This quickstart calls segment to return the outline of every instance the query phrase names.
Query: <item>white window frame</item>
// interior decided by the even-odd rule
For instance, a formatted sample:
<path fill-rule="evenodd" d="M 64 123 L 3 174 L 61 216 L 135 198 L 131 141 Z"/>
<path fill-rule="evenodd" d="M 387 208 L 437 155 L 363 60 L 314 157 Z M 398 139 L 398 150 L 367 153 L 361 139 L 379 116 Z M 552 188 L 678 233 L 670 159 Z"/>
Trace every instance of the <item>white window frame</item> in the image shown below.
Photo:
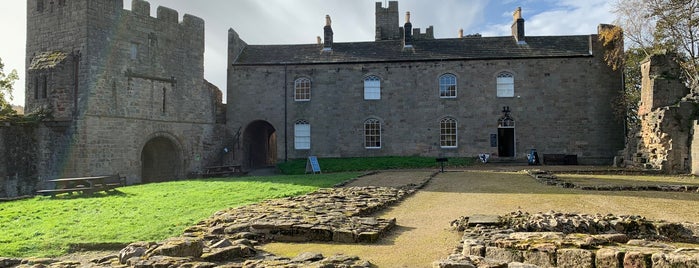
<path fill-rule="evenodd" d="M 364 144 L 366 149 L 380 149 L 382 145 L 382 130 L 381 121 L 372 117 L 364 122 Z M 375 145 L 378 141 L 378 146 Z"/>
<path fill-rule="evenodd" d="M 296 150 L 309 150 L 311 147 L 311 126 L 308 121 L 304 120 L 297 120 L 294 126 L 294 145 Z"/>
<path fill-rule="evenodd" d="M 380 100 L 381 98 L 381 81 L 379 77 L 372 75 L 373 76 L 369 76 L 364 79 L 364 99 L 367 100 Z"/>
<path fill-rule="evenodd" d="M 439 94 L 440 98 L 457 98 L 458 88 L 457 83 L 458 79 L 457 79 L 456 75 L 449 73 L 439 76 Z"/>
<path fill-rule="evenodd" d="M 439 126 L 440 134 L 440 148 L 458 148 L 458 123 L 456 119 L 449 117 L 440 120 L 440 128 Z M 445 125 L 447 124 L 453 124 L 453 126 Z M 453 137 L 453 139 L 449 138 L 447 137 Z"/>
<path fill-rule="evenodd" d="M 311 99 L 311 81 L 310 79 L 305 77 L 301 77 L 301 78 L 296 79 L 294 83 L 294 100 L 297 101 L 310 101 Z M 305 90 L 308 92 L 298 92 L 301 90 Z"/>
<path fill-rule="evenodd" d="M 496 76 L 497 92 L 497 97 L 514 97 L 515 95 L 514 78 L 514 74 L 507 72 L 501 72 Z"/>

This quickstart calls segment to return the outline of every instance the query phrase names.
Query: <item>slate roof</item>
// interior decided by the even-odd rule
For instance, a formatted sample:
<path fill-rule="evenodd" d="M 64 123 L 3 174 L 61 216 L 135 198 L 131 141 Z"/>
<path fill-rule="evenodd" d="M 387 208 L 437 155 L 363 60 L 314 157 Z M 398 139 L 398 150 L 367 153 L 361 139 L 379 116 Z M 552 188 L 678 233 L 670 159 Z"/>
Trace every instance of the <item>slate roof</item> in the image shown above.
<path fill-rule="evenodd" d="M 37 54 L 32 60 L 29 67 L 29 70 L 40 70 L 51 69 L 55 67 L 66 59 L 67 54 L 60 51 L 51 51 L 47 52 L 42 52 Z"/>
<path fill-rule="evenodd" d="M 413 49 L 403 49 L 402 40 L 368 42 L 334 43 L 331 52 L 325 52 L 321 53 L 322 45 L 313 44 L 307 45 L 247 45 L 233 65 L 256 65 L 301 64 L 348 63 L 409 61 L 454 60 L 485 59 L 533 58 L 552 57 L 569 57 L 590 56 L 590 47 L 591 35 L 578 35 L 576 36 L 560 36 L 526 37 L 526 45 L 518 45 L 514 38 L 510 36 L 498 37 L 470 37 L 449 39 L 417 40 L 413 41 Z"/>

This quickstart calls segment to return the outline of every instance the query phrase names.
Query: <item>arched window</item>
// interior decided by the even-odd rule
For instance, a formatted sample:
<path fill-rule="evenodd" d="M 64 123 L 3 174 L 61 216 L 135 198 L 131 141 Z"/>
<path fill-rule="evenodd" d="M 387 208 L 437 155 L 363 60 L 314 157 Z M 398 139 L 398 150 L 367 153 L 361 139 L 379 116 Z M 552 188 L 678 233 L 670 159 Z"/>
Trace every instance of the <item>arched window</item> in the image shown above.
<path fill-rule="evenodd" d="M 445 148 L 457 148 L 457 121 L 452 118 L 445 118 L 440 121 L 440 147 Z"/>
<path fill-rule="evenodd" d="M 457 94 L 457 80 L 455 75 L 451 74 L 445 74 L 439 77 L 439 89 L 440 97 L 443 98 L 456 98 Z"/>
<path fill-rule="evenodd" d="M 497 83 L 497 97 L 514 97 L 514 76 L 512 73 L 508 72 L 502 72 L 497 75 L 496 81 Z"/>
<path fill-rule="evenodd" d="M 311 137 L 310 124 L 305 120 L 297 120 L 294 126 L 294 139 L 295 149 L 300 150 L 306 150 L 310 149 L 311 143 Z"/>
<path fill-rule="evenodd" d="M 379 120 L 375 119 L 369 119 L 364 122 L 365 138 L 365 148 L 375 149 L 377 148 L 381 148 L 381 124 Z"/>
<path fill-rule="evenodd" d="M 364 79 L 364 99 L 367 100 L 378 100 L 381 98 L 380 87 L 381 82 L 379 77 L 375 76 L 369 76 Z"/>
<path fill-rule="evenodd" d="M 306 78 L 300 78 L 295 80 L 294 91 L 294 97 L 295 101 L 310 101 L 311 95 L 311 83 L 310 79 Z"/>

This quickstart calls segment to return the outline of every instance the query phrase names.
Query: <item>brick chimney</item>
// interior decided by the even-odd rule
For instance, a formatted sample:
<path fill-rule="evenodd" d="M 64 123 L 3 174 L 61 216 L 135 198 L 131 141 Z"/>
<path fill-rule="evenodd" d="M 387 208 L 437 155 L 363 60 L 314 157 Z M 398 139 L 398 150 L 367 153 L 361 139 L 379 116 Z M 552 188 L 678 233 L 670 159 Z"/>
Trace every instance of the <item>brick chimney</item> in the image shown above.
<path fill-rule="evenodd" d="M 326 15 L 326 24 L 324 28 L 324 42 L 323 51 L 332 51 L 333 39 L 333 31 L 331 27 L 331 19 L 329 15 Z"/>
<path fill-rule="evenodd" d="M 410 12 L 406 12 L 406 22 L 404 25 L 404 29 L 403 42 L 404 48 L 412 48 L 412 39 L 413 41 L 412 34 L 412 25 L 410 21 Z"/>
<path fill-rule="evenodd" d="M 513 15 L 512 34 L 518 44 L 522 45 L 526 44 L 525 39 L 525 28 L 524 24 L 525 20 L 522 18 L 521 11 L 521 7 L 518 7 L 515 11 Z"/>

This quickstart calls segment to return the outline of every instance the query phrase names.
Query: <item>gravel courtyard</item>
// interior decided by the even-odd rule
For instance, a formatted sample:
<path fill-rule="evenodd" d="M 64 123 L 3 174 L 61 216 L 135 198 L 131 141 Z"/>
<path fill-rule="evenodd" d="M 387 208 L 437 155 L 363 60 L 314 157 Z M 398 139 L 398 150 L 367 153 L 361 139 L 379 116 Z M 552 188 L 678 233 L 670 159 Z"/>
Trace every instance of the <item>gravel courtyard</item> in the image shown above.
<path fill-rule="evenodd" d="M 640 215 L 652 220 L 663 220 L 677 222 L 699 222 L 699 193 L 644 192 L 623 192 L 585 191 L 546 186 L 538 183 L 526 174 L 517 171 L 528 168 L 524 166 L 515 167 L 482 166 L 467 170 L 453 171 L 438 174 L 421 190 L 397 205 L 374 216 L 384 218 L 397 218 L 397 228 L 377 244 L 349 245 L 326 243 L 272 243 L 261 247 L 275 254 L 292 257 L 304 252 L 320 252 L 327 255 L 341 253 L 358 256 L 380 267 L 431 267 L 431 263 L 449 255 L 458 243 L 462 235 L 450 229 L 450 222 L 461 216 L 480 214 L 492 214 L 499 215 L 519 210 L 533 213 L 553 210 L 557 211 L 593 214 Z M 413 183 L 417 184 L 434 173 L 433 169 L 428 171 L 398 171 L 384 172 L 363 177 L 346 186 L 399 186 Z"/>

